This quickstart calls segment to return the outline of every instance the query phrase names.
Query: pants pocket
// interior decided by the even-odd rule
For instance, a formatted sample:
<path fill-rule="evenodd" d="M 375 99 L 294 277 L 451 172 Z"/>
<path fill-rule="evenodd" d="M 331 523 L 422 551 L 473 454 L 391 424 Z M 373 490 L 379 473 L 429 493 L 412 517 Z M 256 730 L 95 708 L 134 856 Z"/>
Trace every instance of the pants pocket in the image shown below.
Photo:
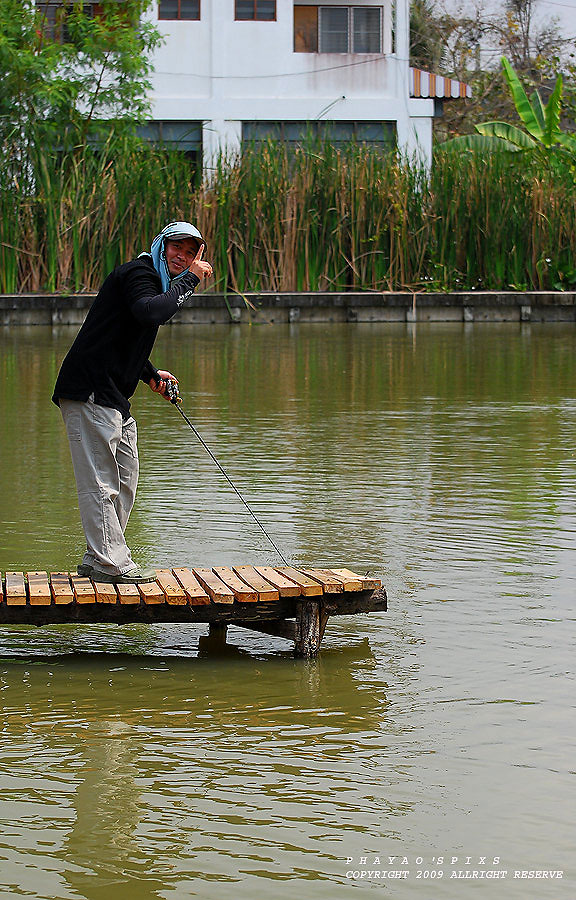
<path fill-rule="evenodd" d="M 81 420 L 80 411 L 69 412 L 66 418 L 65 423 L 68 439 L 71 441 L 81 441 Z"/>
<path fill-rule="evenodd" d="M 138 459 L 137 440 L 137 427 L 135 419 L 130 419 L 123 425 L 123 437 L 127 445 L 129 452 L 134 459 Z"/>

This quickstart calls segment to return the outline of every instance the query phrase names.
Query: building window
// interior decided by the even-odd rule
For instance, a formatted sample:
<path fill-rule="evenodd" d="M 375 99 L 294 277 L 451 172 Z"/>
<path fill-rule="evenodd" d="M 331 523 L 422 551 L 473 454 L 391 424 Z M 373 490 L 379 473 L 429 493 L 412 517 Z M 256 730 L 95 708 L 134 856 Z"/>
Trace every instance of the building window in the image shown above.
<path fill-rule="evenodd" d="M 161 20 L 200 20 L 200 0 L 159 0 L 158 17 Z"/>
<path fill-rule="evenodd" d="M 382 7 L 346 7 L 295 5 L 294 10 L 294 52 L 349 53 L 382 53 Z"/>
<path fill-rule="evenodd" d="M 351 27 L 350 31 L 352 40 L 352 53 L 380 53 L 382 48 L 381 8 L 375 7 L 370 8 L 353 8 L 351 11 Z"/>
<path fill-rule="evenodd" d="M 247 21 L 249 20 L 268 21 L 276 21 L 276 0 L 235 0 L 235 19 Z"/>
<path fill-rule="evenodd" d="M 37 0 L 36 9 L 40 17 L 40 26 L 44 35 L 52 40 L 62 43 L 68 43 L 72 40 L 70 32 L 67 26 L 67 16 L 74 10 L 73 5 L 65 0 Z M 88 18 L 92 19 L 102 15 L 103 8 L 101 3 L 82 2 L 81 13 Z"/>
<path fill-rule="evenodd" d="M 338 149 L 344 149 L 352 143 L 370 146 L 384 151 L 393 149 L 396 144 L 396 123 L 385 121 L 367 121 L 363 122 L 330 120 L 331 121 L 289 121 L 279 122 L 263 121 L 245 121 L 242 125 L 242 144 L 258 145 L 271 141 L 279 141 L 291 147 L 295 147 L 309 141 L 328 141 L 330 145 Z"/>
<path fill-rule="evenodd" d="M 174 120 L 152 120 L 137 128 L 138 135 L 147 142 L 164 147 L 171 150 L 177 150 L 187 158 L 191 164 L 193 170 L 198 174 L 202 172 L 202 121 Z"/>
<path fill-rule="evenodd" d="M 309 5 L 294 5 L 294 52 L 318 52 L 318 7 Z"/>

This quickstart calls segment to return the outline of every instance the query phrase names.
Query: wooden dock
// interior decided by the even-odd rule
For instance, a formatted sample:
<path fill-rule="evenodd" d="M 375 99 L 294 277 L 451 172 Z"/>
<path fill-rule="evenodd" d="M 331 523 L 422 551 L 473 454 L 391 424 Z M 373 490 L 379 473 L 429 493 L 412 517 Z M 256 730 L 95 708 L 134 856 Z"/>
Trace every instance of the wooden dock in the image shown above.
<path fill-rule="evenodd" d="M 385 611 L 387 607 L 387 597 L 379 579 L 359 575 L 346 568 L 329 569 L 259 566 L 214 567 L 158 569 L 156 582 L 136 585 L 116 585 L 101 583 L 66 572 L 6 572 L 2 579 L 2 593 L 0 605 L 0 625 L 30 625 L 100 623 L 208 623 L 212 636 L 225 642 L 227 625 L 231 624 L 288 639 L 294 643 L 294 652 L 297 657 L 311 658 L 317 655 L 330 616 Z"/>

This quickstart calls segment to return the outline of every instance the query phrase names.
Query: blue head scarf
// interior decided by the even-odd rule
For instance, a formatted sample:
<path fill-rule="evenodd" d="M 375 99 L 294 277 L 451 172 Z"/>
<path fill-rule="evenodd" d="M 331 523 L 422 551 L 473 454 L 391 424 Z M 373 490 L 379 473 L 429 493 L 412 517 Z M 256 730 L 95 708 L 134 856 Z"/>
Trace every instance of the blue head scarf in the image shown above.
<path fill-rule="evenodd" d="M 194 238 L 200 244 L 205 242 L 199 230 L 189 222 L 173 222 L 165 226 L 152 242 L 150 253 L 139 254 L 143 256 L 151 256 L 155 268 L 161 279 L 163 292 L 169 289 L 170 284 L 176 282 L 184 276 L 189 270 L 185 270 L 174 277 L 170 277 L 165 255 L 165 240 L 181 238 Z"/>

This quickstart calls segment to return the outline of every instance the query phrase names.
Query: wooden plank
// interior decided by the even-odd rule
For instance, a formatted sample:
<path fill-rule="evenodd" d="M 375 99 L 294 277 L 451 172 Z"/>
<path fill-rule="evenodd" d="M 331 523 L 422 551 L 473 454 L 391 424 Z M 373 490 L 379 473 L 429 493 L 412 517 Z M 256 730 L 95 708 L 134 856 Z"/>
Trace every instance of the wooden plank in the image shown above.
<path fill-rule="evenodd" d="M 94 581 L 92 581 L 96 596 L 96 603 L 110 603 L 115 604 L 117 601 L 117 592 L 114 584 Z"/>
<path fill-rule="evenodd" d="M 232 604 L 234 601 L 234 594 L 232 590 L 218 578 L 211 569 L 203 568 L 194 568 L 192 571 L 200 583 L 207 592 L 214 603 Z"/>
<path fill-rule="evenodd" d="M 82 577 L 72 574 L 70 578 L 75 599 L 78 604 L 88 604 L 96 602 L 96 596 L 94 588 L 90 579 L 86 577 Z"/>
<path fill-rule="evenodd" d="M 159 569 L 157 572 L 157 582 L 161 587 L 165 595 L 167 603 L 175 605 L 186 605 L 187 601 L 186 593 L 178 580 L 169 569 Z"/>
<path fill-rule="evenodd" d="M 279 591 L 280 597 L 292 597 L 301 595 L 300 587 L 293 582 L 278 573 L 274 568 L 267 566 L 256 566 L 254 570 Z"/>
<path fill-rule="evenodd" d="M 271 585 L 269 581 L 262 577 L 253 566 L 234 566 L 233 569 L 244 581 L 258 593 L 258 600 L 261 602 L 276 602 L 279 598 L 279 591 Z"/>
<path fill-rule="evenodd" d="M 352 583 L 359 583 L 360 587 L 345 587 L 345 590 L 378 590 L 382 585 L 381 580 L 379 579 L 359 575 L 345 568 L 338 569 L 330 569 L 335 575 L 349 579 L 348 584 Z"/>
<path fill-rule="evenodd" d="M 343 579 L 344 591 L 358 591 L 362 589 L 362 578 L 349 572 L 347 576 L 343 574 L 344 570 L 328 570 L 333 573 L 335 577 L 339 577 Z"/>
<path fill-rule="evenodd" d="M 30 604 L 32 606 L 36 606 L 40 605 L 45 606 L 50 605 L 52 601 L 52 596 L 47 573 L 43 571 L 26 572 L 28 584 Z"/>
<path fill-rule="evenodd" d="M 5 593 L 7 605 L 18 606 L 25 606 L 27 599 L 26 585 L 23 572 L 6 572 L 6 584 Z"/>
<path fill-rule="evenodd" d="M 248 586 L 236 573 L 232 568 L 220 566 L 216 566 L 212 570 L 232 591 L 237 601 L 242 602 L 258 602 L 258 592 Z"/>
<path fill-rule="evenodd" d="M 322 584 L 325 593 L 339 593 L 343 591 L 343 579 L 338 577 L 328 570 L 322 569 L 316 569 L 304 568 L 300 570 L 313 579 Z"/>
<path fill-rule="evenodd" d="M 261 633 L 283 638 L 291 641 L 295 641 L 297 636 L 296 622 L 290 619 L 268 620 L 261 620 L 255 619 L 244 621 L 233 621 L 234 626 L 244 628 Z"/>
<path fill-rule="evenodd" d="M 284 567 L 275 567 L 278 572 L 297 584 L 300 587 L 302 596 L 317 596 L 323 594 L 323 588 L 321 584 L 315 581 L 294 567 L 290 566 Z"/>
<path fill-rule="evenodd" d="M 174 568 L 172 572 L 184 589 L 187 599 L 189 605 L 196 606 L 210 605 L 211 601 L 209 596 L 192 572 L 187 568 Z"/>
<path fill-rule="evenodd" d="M 120 604 L 133 605 L 140 605 L 140 593 L 136 584 L 122 584 L 118 583 L 116 587 Z"/>
<path fill-rule="evenodd" d="M 53 599 L 55 604 L 68 604 L 74 602 L 74 592 L 71 585 L 69 573 L 61 572 L 59 573 L 52 573 L 50 576 L 50 585 Z"/>
<path fill-rule="evenodd" d="M 385 611 L 388 609 L 386 592 L 383 588 L 375 591 L 354 591 L 324 596 L 322 608 L 331 616 L 338 615 L 351 615 Z"/>
<path fill-rule="evenodd" d="M 153 604 L 162 604 L 166 602 L 166 598 L 161 586 L 155 582 L 148 582 L 137 584 L 138 589 L 143 600 L 146 605 Z"/>

